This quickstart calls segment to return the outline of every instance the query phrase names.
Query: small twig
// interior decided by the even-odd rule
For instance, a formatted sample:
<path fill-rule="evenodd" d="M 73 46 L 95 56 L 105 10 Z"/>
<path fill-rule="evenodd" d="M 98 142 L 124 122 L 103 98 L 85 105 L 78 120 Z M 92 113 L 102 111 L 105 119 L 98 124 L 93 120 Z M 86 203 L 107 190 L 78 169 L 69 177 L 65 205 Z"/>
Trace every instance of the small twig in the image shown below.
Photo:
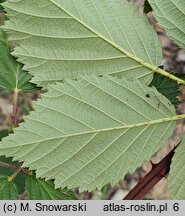
<path fill-rule="evenodd" d="M 21 167 L 19 167 L 19 169 L 15 171 L 12 175 L 8 176 L 8 181 L 13 181 L 21 171 Z"/>
<path fill-rule="evenodd" d="M 17 114 L 18 110 L 17 103 L 19 90 L 18 89 L 14 89 L 13 102 L 13 108 L 12 119 L 12 123 L 14 126 L 15 127 L 19 126 L 18 125 Z"/>
<path fill-rule="evenodd" d="M 174 151 L 176 147 L 173 149 L 159 162 L 160 163 L 154 164 L 152 162 L 152 169 L 145 177 L 141 179 L 138 183 L 123 199 L 124 200 L 143 200 L 146 194 L 167 174 L 168 174 L 171 162 L 171 160 L 174 154 Z"/>
<path fill-rule="evenodd" d="M 4 168 L 16 171 L 20 170 L 22 172 L 27 175 L 28 175 L 30 171 L 24 168 L 22 168 L 19 166 L 15 165 L 2 162 L 0 162 L 0 167 L 4 167 Z"/>

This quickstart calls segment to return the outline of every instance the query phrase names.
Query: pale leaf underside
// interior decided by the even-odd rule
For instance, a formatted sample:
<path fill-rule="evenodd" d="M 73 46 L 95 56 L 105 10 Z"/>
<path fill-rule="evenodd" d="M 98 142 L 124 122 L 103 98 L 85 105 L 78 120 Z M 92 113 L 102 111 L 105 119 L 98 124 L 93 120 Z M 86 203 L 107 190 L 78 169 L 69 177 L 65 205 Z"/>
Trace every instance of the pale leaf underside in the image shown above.
<path fill-rule="evenodd" d="M 15 160 L 24 161 L 24 165 L 36 170 L 37 177 L 43 177 L 47 179 L 55 179 L 55 183 L 56 187 L 80 187 L 80 191 L 87 190 L 91 190 L 97 187 L 99 189 L 108 182 L 114 184 L 124 177 L 126 173 L 134 171 L 143 161 L 148 159 L 162 146 L 173 131 L 175 123 L 172 118 L 175 112 L 173 107 L 166 98 L 165 98 L 154 89 L 145 86 L 138 82 L 130 82 L 124 79 L 119 79 L 108 76 L 103 78 L 91 77 L 84 77 L 77 81 L 68 81 L 49 86 L 49 92 L 43 95 L 43 99 L 38 101 L 35 105 L 35 111 L 30 116 L 26 117 L 26 122 L 21 124 L 21 126 L 15 130 L 16 133 L 11 135 L 3 140 L 0 147 L 0 155 L 14 156 Z"/>
<path fill-rule="evenodd" d="M 172 159 L 172 163 L 170 167 L 170 173 L 168 179 L 168 183 L 170 194 L 172 195 L 173 199 L 184 200 L 185 200 L 185 192 L 184 194 L 185 188 L 185 150 L 185 142 L 184 138 L 181 144 L 180 142 L 180 146 L 176 149 L 174 157 Z"/>
<path fill-rule="evenodd" d="M 185 49 L 185 1 L 183 0 L 161 0 L 163 1 L 157 0 L 149 0 L 150 3 L 153 9 L 154 16 L 156 17 L 159 25 L 166 30 L 168 36 L 176 42 L 181 48 Z"/>
<path fill-rule="evenodd" d="M 141 16 L 133 5 L 125 0 L 118 0 L 114 1 L 110 0 L 59 0 L 20 0 L 22 1 L 11 0 L 3 4 L 10 20 L 6 21 L 4 28 L 10 32 L 12 39 L 18 42 L 19 46 L 15 48 L 14 54 L 25 65 L 24 69 L 28 70 L 34 77 L 32 81 L 41 86 L 51 82 L 59 81 L 65 78 L 77 78 L 77 76 L 83 74 L 87 75 L 94 74 L 98 75 L 109 74 L 121 77 L 123 75 L 131 80 L 134 78 L 142 78 L 147 84 L 151 81 L 153 72 L 141 63 L 143 61 L 156 66 L 160 65 L 162 59 L 162 55 L 160 43 L 154 30 L 149 23 L 146 16 Z M 137 58 L 141 59 L 141 62 L 136 61 Z"/>

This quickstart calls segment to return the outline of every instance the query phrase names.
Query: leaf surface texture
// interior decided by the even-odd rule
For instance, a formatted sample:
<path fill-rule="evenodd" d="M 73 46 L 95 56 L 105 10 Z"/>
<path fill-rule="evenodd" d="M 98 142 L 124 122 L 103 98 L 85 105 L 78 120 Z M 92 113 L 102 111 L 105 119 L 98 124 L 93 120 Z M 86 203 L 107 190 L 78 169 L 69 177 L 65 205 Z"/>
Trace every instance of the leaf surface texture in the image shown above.
<path fill-rule="evenodd" d="M 1 175 L 0 178 L 0 200 L 16 200 L 18 196 L 18 191 L 17 186 L 13 183 L 15 182 L 9 181 L 8 180 L 8 176 L 5 176 Z"/>
<path fill-rule="evenodd" d="M 58 189 L 56 190 L 52 181 L 49 181 L 45 182 L 45 181 L 41 179 L 37 179 L 33 176 L 27 176 L 26 181 L 26 186 L 25 191 L 27 192 L 27 196 L 28 200 L 73 200 L 78 199 L 74 196 L 73 192 L 66 189 Z"/>
<path fill-rule="evenodd" d="M 11 56 L 9 47 L 2 41 L 0 41 L 0 87 L 1 87 L 8 90 L 12 90 L 17 89 L 24 92 L 31 92 L 35 90 L 36 88 L 37 87 L 33 84 L 29 82 L 32 76 L 25 71 L 22 70 L 22 68 L 21 64 L 17 62 L 15 58 L 12 56 Z"/>
<path fill-rule="evenodd" d="M 185 198 L 185 192 L 184 194 L 185 188 L 185 180 L 184 182 L 185 176 L 185 142 L 183 137 L 182 143 L 178 146 L 172 159 L 172 162 L 170 168 L 170 172 L 168 178 L 168 185 L 169 191 L 172 196 L 174 200 L 184 200 Z"/>
<path fill-rule="evenodd" d="M 14 54 L 25 65 L 24 69 L 28 70 L 34 77 L 32 81 L 41 86 L 53 82 L 62 80 L 65 78 L 76 78 L 80 75 L 102 75 L 109 74 L 121 77 L 123 75 L 129 79 L 140 78 L 147 83 L 151 82 L 153 71 L 142 64 L 143 61 L 156 66 L 160 65 L 162 59 L 162 55 L 160 43 L 154 30 L 149 23 L 146 16 L 141 16 L 133 5 L 125 0 L 105 0 L 101 1 L 97 0 L 59 0 L 24 0 L 20 1 L 12 0 L 3 4 L 8 14 L 10 20 L 6 22 L 4 28 L 11 33 L 11 39 L 15 40 L 20 45 L 15 48 Z"/>
<path fill-rule="evenodd" d="M 151 5 L 153 9 L 154 16 L 156 17 L 158 22 L 160 26 L 166 30 L 168 36 L 176 42 L 181 48 L 185 49 L 185 24 L 184 26 L 185 20 L 185 1 L 181 0 L 165 0 L 161 1 L 157 0 L 148 0 Z"/>
<path fill-rule="evenodd" d="M 71 188 L 80 186 L 80 190 L 92 190 L 97 187 L 99 189 L 110 181 L 113 185 L 129 172 L 133 172 L 143 161 L 148 159 L 162 146 L 173 131 L 175 123 L 172 118 L 175 112 L 173 107 L 168 100 L 153 88 L 149 88 L 139 82 L 130 82 L 124 79 L 119 79 L 109 76 L 100 78 L 92 76 L 88 77 L 83 77 L 78 81 L 72 81 L 68 80 L 49 87 L 49 91 L 43 95 L 43 99 L 38 101 L 35 105 L 35 111 L 25 118 L 26 122 L 21 124 L 19 128 L 15 129 L 16 133 L 4 138 L 1 143 L 0 150 L 1 155 L 13 156 L 15 160 L 24 161 L 24 166 L 29 167 L 36 170 L 37 177 L 42 177 L 48 179 L 55 179 L 55 183 L 56 187 L 67 187 Z"/>

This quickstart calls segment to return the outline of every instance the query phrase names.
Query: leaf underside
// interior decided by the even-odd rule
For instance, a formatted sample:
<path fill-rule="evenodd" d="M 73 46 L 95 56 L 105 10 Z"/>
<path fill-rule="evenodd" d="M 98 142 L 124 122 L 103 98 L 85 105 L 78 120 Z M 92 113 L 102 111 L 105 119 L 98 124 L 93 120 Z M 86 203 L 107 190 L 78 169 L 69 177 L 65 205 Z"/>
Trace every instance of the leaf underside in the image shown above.
<path fill-rule="evenodd" d="M 38 101 L 35 105 L 35 111 L 29 116 L 25 118 L 26 122 L 16 129 L 15 133 L 4 139 L 0 147 L 0 155 L 13 156 L 15 160 L 24 161 L 24 166 L 29 167 L 36 170 L 37 177 L 49 179 L 55 179 L 55 183 L 56 187 L 67 187 L 71 188 L 80 186 L 80 190 L 92 190 L 95 188 L 101 189 L 106 183 L 110 182 L 114 184 L 120 180 L 127 172 L 132 172 L 160 148 L 171 134 L 175 123 L 171 119 L 175 112 L 173 107 L 165 97 L 160 94 L 153 88 L 147 87 L 139 82 L 130 82 L 127 80 L 114 78 L 109 76 L 100 78 L 94 77 L 84 77 L 77 81 L 67 81 L 50 86 L 48 93 L 43 95 L 43 99 Z M 169 118 L 168 121 L 163 121 L 163 118 Z"/>
<path fill-rule="evenodd" d="M 19 45 L 13 52 L 20 62 L 24 63 L 24 69 L 29 71 L 33 77 L 32 82 L 40 86 L 48 86 L 48 93 L 44 94 L 42 99 L 35 104 L 35 111 L 25 118 L 25 122 L 0 144 L 0 155 L 12 156 L 16 160 L 23 161 L 25 166 L 35 170 L 38 177 L 55 180 L 56 187 L 80 187 L 81 191 L 87 190 L 100 189 L 108 182 L 115 184 L 129 172 L 133 172 L 143 161 L 148 159 L 163 145 L 174 129 L 175 123 L 172 117 L 176 114 L 170 102 L 153 88 L 146 87 L 143 83 L 149 84 L 153 77 L 152 67 L 160 65 L 162 58 L 161 46 L 156 34 L 145 16 L 139 15 L 135 7 L 126 0 L 106 0 L 102 1 L 96 0 L 59 0 L 20 0 L 9 0 L 3 4 L 7 12 L 8 20 L 3 28 L 11 35 L 10 39 L 16 41 Z M 185 36 L 178 30 L 179 22 L 176 18 L 177 27 L 173 29 L 174 39 L 179 45 L 184 46 L 183 41 L 177 42 Z M 156 5 L 164 6 L 163 2 L 151 0 L 149 2 L 158 15 Z M 167 24 L 167 34 L 171 34 L 170 16 Z M 169 8 L 170 0 L 164 10 Z M 63 83 L 52 84 L 58 81 L 63 81 Z M 67 79 L 78 79 L 78 81 L 71 81 Z M 91 75 L 102 75 L 99 78 Z M 177 7 L 172 6 L 175 13 Z M 161 26 L 162 20 L 158 19 Z M 103 75 L 112 75 L 117 77 L 107 76 Z"/>
<path fill-rule="evenodd" d="M 125 0 L 115 0 L 117 1 L 107 0 L 102 1 L 96 0 L 70 0 L 66 1 L 48 0 L 24 0 L 20 1 L 12 0 L 3 4 L 10 20 L 6 21 L 4 27 L 11 35 L 11 39 L 17 41 L 19 45 L 12 54 L 18 57 L 19 61 L 25 64 L 24 69 L 28 70 L 34 77 L 31 81 L 41 86 L 53 82 L 60 81 L 66 78 L 76 78 L 80 75 L 101 75 L 110 74 L 120 77 L 123 75 L 129 79 L 140 78 L 147 83 L 151 81 L 153 73 L 151 70 L 135 60 L 139 57 L 141 60 L 156 66 L 160 65 L 162 58 L 161 46 L 156 33 L 149 23 L 146 17 L 139 14 L 134 6 Z"/>
<path fill-rule="evenodd" d="M 170 167 L 170 171 L 168 179 L 168 186 L 171 196 L 172 194 L 173 199 L 181 200 L 185 200 L 185 192 L 184 194 L 185 188 L 185 149 L 185 140 L 183 137 L 183 141 L 180 144 L 175 151 L 175 154 L 173 158 L 172 157 L 172 162 Z"/>
<path fill-rule="evenodd" d="M 185 49 L 185 24 L 184 26 L 185 20 L 185 1 L 181 0 L 161 0 L 163 1 L 155 0 L 148 0 L 151 5 L 152 6 L 154 15 L 157 19 L 159 25 L 166 30 L 168 36 L 176 42 L 181 48 Z"/>

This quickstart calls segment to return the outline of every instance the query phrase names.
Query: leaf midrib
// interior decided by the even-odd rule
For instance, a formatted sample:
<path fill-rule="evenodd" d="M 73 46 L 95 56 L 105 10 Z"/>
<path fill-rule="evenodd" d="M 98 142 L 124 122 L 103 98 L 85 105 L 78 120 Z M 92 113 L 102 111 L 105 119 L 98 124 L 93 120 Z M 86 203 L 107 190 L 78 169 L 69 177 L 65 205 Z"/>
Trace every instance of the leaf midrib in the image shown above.
<path fill-rule="evenodd" d="M 68 138 L 74 136 L 79 136 L 89 134 L 104 132 L 120 130 L 125 129 L 129 129 L 133 128 L 146 126 L 155 124 L 164 123 L 172 121 L 180 120 L 185 118 L 185 114 L 181 114 L 183 115 L 177 115 L 159 119 L 150 121 L 142 122 L 136 124 L 126 125 L 118 127 L 110 128 L 100 129 L 76 133 L 63 135 L 61 136 L 49 138 L 38 140 L 34 142 L 26 143 L 23 144 L 25 145 L 29 145 L 34 144 L 39 142 L 43 142 L 52 140 L 64 138 Z M 17 147 L 21 146 L 20 147 L 23 145 L 18 145 L 15 144 L 15 145 L 8 148 L 9 149 L 13 148 L 16 146 Z M 33 120 L 41 123 L 45 125 L 46 125 L 44 122 L 39 121 L 38 119 L 35 119 Z M 25 129 L 21 128 L 21 131 L 24 131 L 31 132 Z M 0 148 L 3 149 L 7 149 L 7 148 L 7 147 L 4 147 L 5 145 Z M 28 119 L 32 120 L 31 118 Z M 48 126 L 50 127 L 50 125 L 47 125 Z M 15 140 L 13 141 L 15 142 Z"/>
<path fill-rule="evenodd" d="M 131 59 L 137 62 L 141 65 L 149 69 L 153 72 L 159 73 L 159 74 L 167 77 L 178 82 L 180 84 L 181 84 L 185 85 L 185 81 L 167 72 L 160 68 L 149 63 L 145 62 L 141 59 L 138 57 L 131 54 L 125 50 L 115 43 L 110 40 L 106 38 L 101 34 L 97 32 L 97 31 L 93 29 L 85 23 L 77 18 L 78 17 L 75 17 L 69 12 L 65 9 L 60 6 L 51 0 L 49 0 L 50 2 L 56 6 L 61 10 L 62 10 L 67 14 L 70 16 L 75 20 L 95 34 L 103 40 L 111 45 L 115 48 L 120 52 L 123 54 L 123 53 L 129 57 Z"/>
<path fill-rule="evenodd" d="M 65 9 L 60 7 L 60 6 L 51 0 L 49 0 L 51 3 L 55 5 L 66 13 L 82 25 L 86 28 L 88 29 L 102 39 L 106 42 L 113 46 L 115 48 L 123 54 L 127 55 L 128 57 L 137 62 L 145 67 L 146 67 L 152 70 L 152 71 L 156 71 L 156 67 L 157 69 L 159 68 L 152 65 L 147 63 L 146 63 L 142 60 L 136 56 L 133 55 L 128 52 L 112 41 L 105 37 L 101 34 L 97 32 L 97 31 L 93 29 L 85 23 L 77 18 L 77 17 L 74 16 L 69 12 Z M 162 68 L 161 70 L 163 71 Z"/>

